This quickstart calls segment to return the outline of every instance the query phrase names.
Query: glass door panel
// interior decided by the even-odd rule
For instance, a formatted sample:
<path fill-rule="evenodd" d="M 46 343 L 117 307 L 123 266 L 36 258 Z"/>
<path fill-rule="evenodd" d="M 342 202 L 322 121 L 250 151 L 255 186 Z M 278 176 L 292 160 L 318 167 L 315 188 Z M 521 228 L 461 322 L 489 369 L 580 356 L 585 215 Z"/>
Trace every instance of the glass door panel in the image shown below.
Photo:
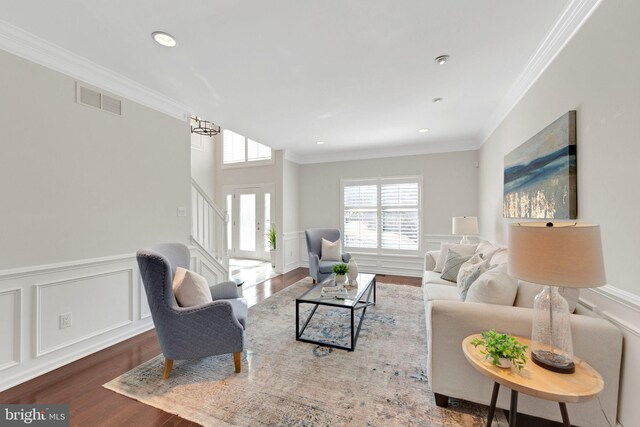
<path fill-rule="evenodd" d="M 256 232 L 257 228 L 256 215 L 256 193 L 250 194 L 240 194 L 239 219 L 239 251 L 255 252 L 256 248 Z"/>

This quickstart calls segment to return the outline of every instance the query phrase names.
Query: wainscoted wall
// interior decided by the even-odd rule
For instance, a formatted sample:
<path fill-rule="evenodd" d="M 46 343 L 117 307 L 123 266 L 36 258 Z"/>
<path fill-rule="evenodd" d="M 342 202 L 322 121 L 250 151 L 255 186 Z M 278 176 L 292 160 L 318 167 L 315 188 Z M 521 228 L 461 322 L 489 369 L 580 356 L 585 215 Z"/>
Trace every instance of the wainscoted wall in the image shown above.
<path fill-rule="evenodd" d="M 382 255 L 378 254 L 349 251 L 352 255 L 358 265 L 359 271 L 372 273 L 414 277 L 422 277 L 424 260 L 424 255 L 427 251 L 439 249 L 441 242 L 459 242 L 462 237 L 458 236 L 437 234 L 424 234 L 422 237 L 422 249 L 418 255 L 392 255 L 386 254 Z M 308 268 L 308 255 L 304 231 L 300 231 L 295 233 L 288 233 L 298 235 L 299 253 L 299 261 L 293 268 L 293 262 L 287 272 L 297 267 Z M 288 247 L 293 248 L 292 242 Z M 291 242 L 295 239 L 291 238 Z"/>
<path fill-rule="evenodd" d="M 635 425 L 640 418 L 640 408 L 637 403 L 640 390 L 640 369 L 638 365 L 638 355 L 640 355 L 640 297 L 609 285 L 598 288 L 581 290 L 580 303 L 613 323 L 622 331 L 624 338 L 622 367 L 619 396 L 618 419 L 618 426 L 624 426 L 629 427 Z"/>
<path fill-rule="evenodd" d="M 302 231 L 295 231 L 293 232 L 287 232 L 283 233 L 283 243 L 284 265 L 283 273 L 291 271 L 301 266 L 302 255 L 306 253 L 306 244 L 304 234 Z M 308 265 L 305 261 L 305 266 L 309 266 Z M 303 258 L 307 259 L 308 257 Z"/>
<path fill-rule="evenodd" d="M 149 309 L 134 253 L 116 256 L 0 271 L 0 369 L 0 391 L 11 387 L 152 328 Z M 191 268 L 206 277 L 211 284 L 226 280 L 225 270 L 208 255 L 198 248 L 192 247 Z M 60 316 L 71 312 L 71 326 L 62 328 Z"/>

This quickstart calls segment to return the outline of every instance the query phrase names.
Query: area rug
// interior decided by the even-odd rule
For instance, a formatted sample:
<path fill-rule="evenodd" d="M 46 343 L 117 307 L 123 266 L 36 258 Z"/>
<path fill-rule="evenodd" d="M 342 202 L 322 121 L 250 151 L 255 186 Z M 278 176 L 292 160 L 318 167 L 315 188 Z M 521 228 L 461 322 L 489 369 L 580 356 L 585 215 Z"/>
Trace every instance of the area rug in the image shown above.
<path fill-rule="evenodd" d="M 370 426 L 483 426 L 486 419 L 487 407 L 453 399 L 449 408 L 437 408 L 426 377 L 427 350 L 426 346 L 424 309 L 421 290 L 415 287 L 377 283 L 377 304 L 367 309 L 355 351 L 351 352 L 295 341 L 295 299 L 313 286 L 308 277 L 250 308 L 245 351 L 243 355 L 241 374 L 235 374 L 231 354 L 190 361 L 176 361 L 170 378 L 162 382 L 163 359 L 160 355 L 107 383 L 104 387 L 183 418 L 207 426 L 336 426 L 347 425 Z M 349 338 L 349 319 L 347 310 L 336 311 L 321 305 L 305 332 L 305 336 L 332 340 L 346 345 Z M 494 425 L 507 426 L 500 410 Z M 304 319 L 310 307 L 302 305 L 300 318 Z"/>

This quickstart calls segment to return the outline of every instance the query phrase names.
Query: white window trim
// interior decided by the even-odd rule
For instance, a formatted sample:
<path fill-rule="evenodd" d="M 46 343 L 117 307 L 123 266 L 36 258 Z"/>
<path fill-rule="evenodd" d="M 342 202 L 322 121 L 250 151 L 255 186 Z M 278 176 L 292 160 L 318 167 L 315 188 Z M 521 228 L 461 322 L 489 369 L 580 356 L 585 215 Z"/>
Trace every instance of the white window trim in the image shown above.
<path fill-rule="evenodd" d="M 350 253 L 355 253 L 379 255 L 408 255 L 413 256 L 422 252 L 423 243 L 422 238 L 423 218 L 422 199 L 423 175 L 417 175 L 413 176 L 386 177 L 353 179 L 340 179 L 340 228 L 342 239 L 343 250 Z M 381 196 L 381 184 L 398 183 L 410 183 L 418 182 L 418 247 L 416 250 L 398 249 L 385 249 L 381 248 L 381 239 L 382 227 L 381 223 L 382 207 L 380 202 Z M 377 240 L 378 248 L 371 248 L 349 247 L 345 245 L 344 232 L 344 187 L 354 185 L 368 185 L 374 184 L 377 185 L 377 216 L 378 220 L 377 235 Z"/>
<path fill-rule="evenodd" d="M 274 152 L 273 148 L 269 147 L 271 150 L 271 158 L 266 160 L 248 160 L 248 140 L 251 139 L 241 134 L 233 132 L 244 137 L 244 149 L 245 153 L 244 160 L 239 162 L 227 163 L 224 162 L 224 132 L 221 132 L 223 140 L 221 146 L 222 146 L 221 161 L 221 169 L 231 169 L 251 167 L 275 165 Z M 232 132 L 230 129 L 226 129 Z M 258 141 L 252 140 L 256 142 Z"/>

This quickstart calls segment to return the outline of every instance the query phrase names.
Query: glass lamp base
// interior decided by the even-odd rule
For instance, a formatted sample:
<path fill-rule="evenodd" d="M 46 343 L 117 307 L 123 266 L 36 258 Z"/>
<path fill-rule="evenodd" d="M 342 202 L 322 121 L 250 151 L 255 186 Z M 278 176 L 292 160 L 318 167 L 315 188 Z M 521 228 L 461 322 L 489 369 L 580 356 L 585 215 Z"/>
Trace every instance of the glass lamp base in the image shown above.
<path fill-rule="evenodd" d="M 575 366 L 574 362 L 559 354 L 541 350 L 531 353 L 531 358 L 535 364 L 549 370 L 553 371 L 553 372 L 569 374 L 575 372 Z"/>

